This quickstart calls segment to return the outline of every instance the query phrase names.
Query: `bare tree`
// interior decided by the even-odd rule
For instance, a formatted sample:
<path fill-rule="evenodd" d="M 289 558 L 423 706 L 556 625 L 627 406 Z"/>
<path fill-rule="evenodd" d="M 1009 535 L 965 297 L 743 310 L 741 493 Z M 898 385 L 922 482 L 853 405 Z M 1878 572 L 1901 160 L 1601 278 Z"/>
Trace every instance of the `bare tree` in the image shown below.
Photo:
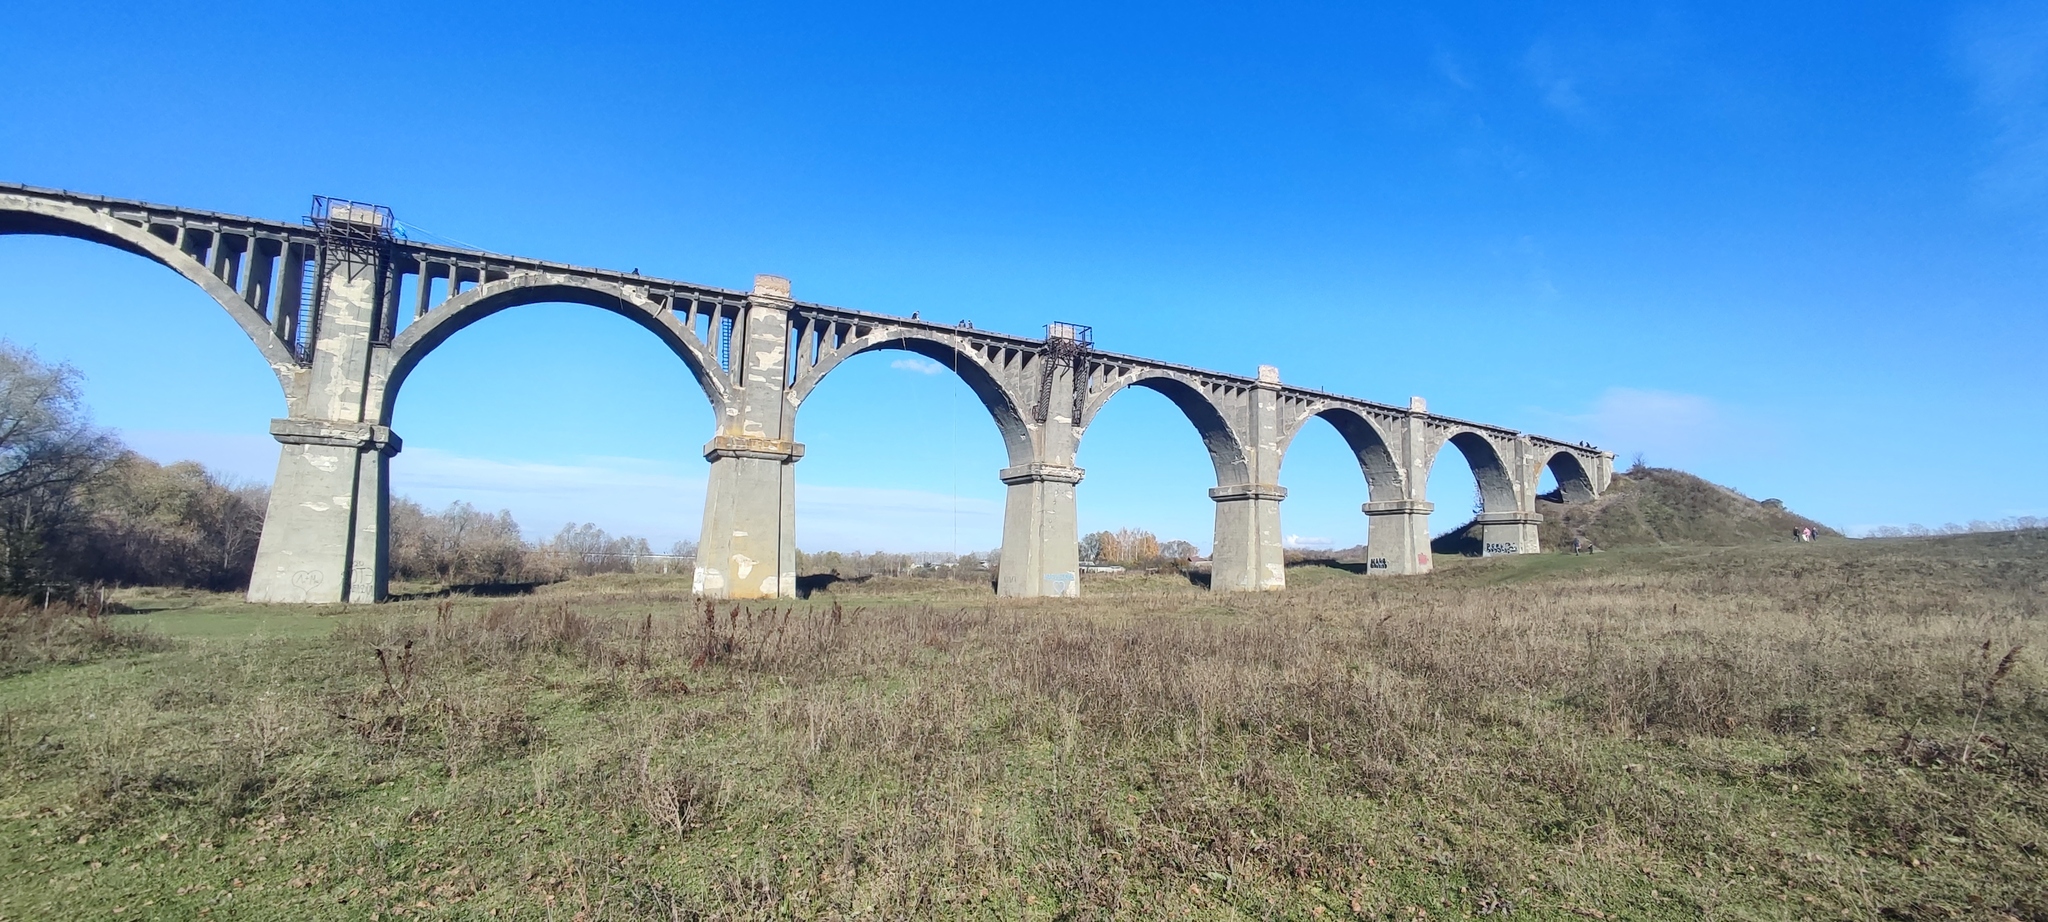
<path fill-rule="evenodd" d="M 43 363 L 33 352 L 0 339 L 0 590 L 21 591 L 66 575 L 51 553 L 76 513 L 77 487 L 102 473 L 119 454 L 119 443 L 111 434 L 94 426 L 79 397 L 79 373 L 68 365 Z"/>

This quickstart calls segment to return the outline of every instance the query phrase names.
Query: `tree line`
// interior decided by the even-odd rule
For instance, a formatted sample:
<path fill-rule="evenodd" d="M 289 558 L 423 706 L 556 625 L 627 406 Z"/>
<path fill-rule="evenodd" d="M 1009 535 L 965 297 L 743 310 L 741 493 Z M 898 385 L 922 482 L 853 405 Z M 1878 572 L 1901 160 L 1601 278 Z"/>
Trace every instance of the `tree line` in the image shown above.
<path fill-rule="evenodd" d="M 399 496 L 392 501 L 390 559 L 394 578 L 461 586 L 552 582 L 571 577 L 611 573 L 686 569 L 695 555 L 695 542 L 678 541 L 664 553 L 654 553 L 645 537 L 614 536 L 594 524 L 565 524 L 552 538 L 530 543 L 523 539 L 521 529 L 508 510 L 490 514 L 457 500 L 440 512 L 429 512 L 416 502 Z"/>
<path fill-rule="evenodd" d="M 112 433 L 93 424 L 80 395 L 81 374 L 67 365 L 45 363 L 30 351 L 0 339 L 0 593 L 23 594 L 66 591 L 87 583 L 151 584 L 222 590 L 247 586 L 267 501 L 265 487 L 226 480 L 189 461 L 163 466 L 128 449 Z"/>
<path fill-rule="evenodd" d="M 267 507 L 268 488 L 224 478 L 193 461 L 161 465 L 127 448 L 115 434 L 94 424 L 81 396 L 82 374 L 66 364 L 45 362 L 30 350 L 0 339 L 0 595 L 63 594 L 91 584 L 146 585 L 229 591 L 247 588 Z M 390 523 L 390 558 L 396 578 L 456 585 L 555 581 L 566 577 L 677 566 L 694 553 L 694 543 L 679 542 L 665 555 L 655 555 L 644 538 L 612 535 L 592 524 L 567 524 L 550 539 L 527 543 L 510 512 L 487 513 L 460 501 L 434 513 L 403 497 L 392 500 Z"/>
<path fill-rule="evenodd" d="M 1083 536 L 1080 541 L 1080 559 L 1085 564 L 1114 565 L 1128 567 L 1153 567 L 1184 564 L 1199 555 L 1193 543 L 1182 540 L 1161 541 L 1150 530 L 1125 528 L 1116 531 L 1099 531 Z"/>
<path fill-rule="evenodd" d="M 1000 557 L 999 549 L 983 553 L 918 552 L 906 553 L 842 551 L 804 552 L 797 550 L 797 567 L 800 574 L 829 574 L 851 579 L 876 576 L 947 578 L 976 582 L 989 579 Z"/>
<path fill-rule="evenodd" d="M 1862 536 L 1873 538 L 1898 537 L 1923 537 L 1928 536 L 2004 532 L 2048 528 L 2048 518 L 2029 516 L 2016 516 L 1995 520 L 1973 520 L 1966 524 L 1952 523 L 1931 527 L 1915 523 L 1903 526 L 1889 525 L 1871 527 L 1864 530 Z"/>

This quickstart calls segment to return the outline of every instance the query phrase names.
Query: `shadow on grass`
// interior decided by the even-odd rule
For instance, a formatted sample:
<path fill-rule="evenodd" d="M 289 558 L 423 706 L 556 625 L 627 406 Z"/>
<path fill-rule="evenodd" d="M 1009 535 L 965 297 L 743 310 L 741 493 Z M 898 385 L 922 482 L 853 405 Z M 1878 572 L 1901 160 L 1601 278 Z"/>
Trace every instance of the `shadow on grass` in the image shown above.
<path fill-rule="evenodd" d="M 1318 567 L 1338 570 L 1357 575 L 1363 575 L 1369 573 L 1369 564 L 1365 562 L 1344 562 L 1331 559 L 1313 559 L 1288 564 L 1288 568 Z"/>
<path fill-rule="evenodd" d="M 460 584 L 429 591 L 390 594 L 388 601 L 408 601 L 455 596 L 459 595 L 472 597 L 491 598 L 528 595 L 549 582 L 544 581 Z"/>
<path fill-rule="evenodd" d="M 851 577 L 842 577 L 835 573 L 799 575 L 796 579 L 796 591 L 798 599 L 808 599 L 816 591 L 829 589 L 836 584 L 843 583 L 855 585 L 867 582 L 872 576 Z"/>

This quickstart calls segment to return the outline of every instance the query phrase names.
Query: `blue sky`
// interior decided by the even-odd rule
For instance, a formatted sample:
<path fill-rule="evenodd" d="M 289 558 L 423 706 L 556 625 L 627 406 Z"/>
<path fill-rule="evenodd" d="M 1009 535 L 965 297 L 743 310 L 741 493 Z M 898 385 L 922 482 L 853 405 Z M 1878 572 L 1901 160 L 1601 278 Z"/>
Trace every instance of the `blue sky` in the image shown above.
<path fill-rule="evenodd" d="M 790 276 L 798 298 L 1034 335 L 1053 319 L 1092 324 L 1103 348 L 1245 374 L 1270 363 L 1290 382 L 1396 403 L 1419 393 L 1436 411 L 1608 447 L 1770 497 L 1841 528 L 2048 514 L 2042 364 L 2048 243 L 2048 4 L 1054 5 L 1024 7 L 628 4 L 111 5 L 29 1 L 0 24 L 0 179 L 289 220 L 318 192 L 390 204 L 403 222 L 486 249 L 743 288 L 757 271 Z M 711 417 L 679 364 L 642 330 L 590 308 L 546 304 L 507 312 L 462 332 L 414 373 L 397 405 L 396 489 L 434 505 L 457 499 L 511 509 L 532 536 L 581 520 L 664 543 L 696 532 Z M 98 417 L 154 456 L 195 457 L 248 479 L 268 479 L 277 451 L 264 432 L 284 404 L 257 354 L 205 296 L 158 266 L 72 240 L 0 238 L 0 334 L 83 369 Z M 850 361 L 802 408 L 799 542 L 804 548 L 984 550 L 998 542 L 1004 459 L 994 425 L 951 377 L 897 352 Z M 1083 442 L 1082 528 L 1137 526 L 1208 545 L 1213 479 L 1193 430 L 1162 397 L 1136 391 L 1113 400 Z M 1312 426 L 1286 458 L 1284 527 L 1304 543 L 1363 541 L 1364 482 L 1333 431 Z M 1443 525 L 1469 509 L 1470 477 L 1453 451 L 1429 484 Z"/>

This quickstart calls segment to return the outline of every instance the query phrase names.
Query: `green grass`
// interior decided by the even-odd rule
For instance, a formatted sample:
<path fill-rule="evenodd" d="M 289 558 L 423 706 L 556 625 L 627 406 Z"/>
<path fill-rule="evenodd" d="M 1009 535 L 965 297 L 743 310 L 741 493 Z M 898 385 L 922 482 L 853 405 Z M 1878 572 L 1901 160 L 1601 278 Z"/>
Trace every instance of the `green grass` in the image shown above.
<path fill-rule="evenodd" d="M 1123 575 L 1085 583 L 1088 599 L 998 602 L 979 586 L 878 579 L 791 605 L 701 608 L 678 579 L 613 576 L 552 586 L 524 599 L 428 599 L 363 610 L 265 608 L 215 596 L 148 593 L 118 600 L 149 613 L 35 624 L 13 612 L 0 685 L 0 918 L 1244 918 L 2025 919 L 2048 916 L 2048 672 L 2042 666 L 2048 539 L 2021 535 L 1745 548 L 1671 548 L 1446 562 L 1429 578 L 1375 579 L 1332 567 L 1299 566 L 1282 594 L 1208 595 L 1175 576 Z"/>

